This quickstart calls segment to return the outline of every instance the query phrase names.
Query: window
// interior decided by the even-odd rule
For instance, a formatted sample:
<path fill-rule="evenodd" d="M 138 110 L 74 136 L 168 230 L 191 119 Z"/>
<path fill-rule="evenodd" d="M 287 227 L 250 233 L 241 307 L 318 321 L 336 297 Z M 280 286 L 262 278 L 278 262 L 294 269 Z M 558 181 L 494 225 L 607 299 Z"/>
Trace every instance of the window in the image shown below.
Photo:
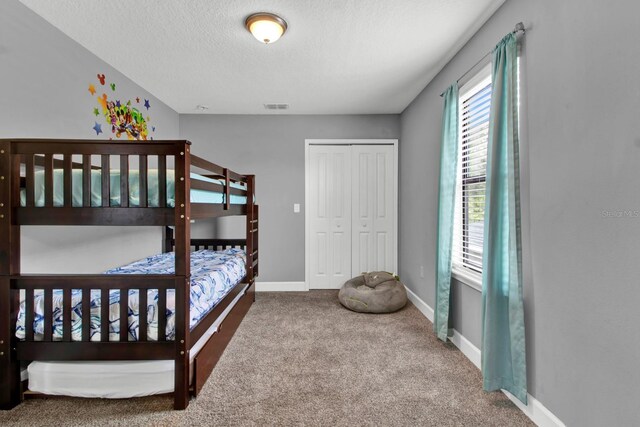
<path fill-rule="evenodd" d="M 466 283 L 477 286 L 481 286 L 485 201 L 487 148 L 491 94 L 491 67 L 487 66 L 466 84 L 461 88 L 459 101 L 460 109 L 459 153 L 455 213 L 452 261 L 453 274 Z"/>

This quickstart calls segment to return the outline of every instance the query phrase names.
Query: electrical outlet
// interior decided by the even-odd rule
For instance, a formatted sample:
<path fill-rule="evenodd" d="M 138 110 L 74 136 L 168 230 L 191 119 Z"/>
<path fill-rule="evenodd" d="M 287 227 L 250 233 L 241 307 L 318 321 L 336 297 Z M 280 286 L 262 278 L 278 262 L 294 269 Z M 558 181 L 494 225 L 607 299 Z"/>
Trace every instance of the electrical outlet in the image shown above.
<path fill-rule="evenodd" d="M 300 204 L 296 203 L 295 205 L 294 203 L 293 210 L 294 208 L 294 213 L 299 213 L 300 211 Z"/>
<path fill-rule="evenodd" d="M 421 265 L 420 268 L 420 278 L 424 278 L 424 266 Z"/>

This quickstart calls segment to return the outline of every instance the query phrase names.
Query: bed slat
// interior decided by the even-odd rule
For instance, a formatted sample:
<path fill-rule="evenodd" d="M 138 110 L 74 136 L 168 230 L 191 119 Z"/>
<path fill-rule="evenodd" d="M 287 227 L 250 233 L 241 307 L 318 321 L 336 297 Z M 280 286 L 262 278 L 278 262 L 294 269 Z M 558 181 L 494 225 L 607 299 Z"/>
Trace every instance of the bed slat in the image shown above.
<path fill-rule="evenodd" d="M 126 226 L 135 225 L 173 225 L 175 220 L 174 208 L 136 208 L 102 207 L 98 209 L 94 207 L 77 208 L 69 208 L 61 207 L 51 208 L 25 207 L 18 210 L 14 216 L 16 224 L 23 225 L 122 225 Z"/>
<path fill-rule="evenodd" d="M 214 192 L 219 192 L 219 193 L 228 191 L 231 194 L 243 196 L 246 196 L 246 192 L 245 190 L 229 186 L 225 188 L 225 185 L 221 183 L 214 183 L 197 179 L 192 179 L 191 184 L 191 189 L 197 189 Z"/>
<path fill-rule="evenodd" d="M 35 205 L 34 196 L 34 190 L 35 186 L 34 179 L 34 167 L 35 169 L 34 160 L 34 154 L 29 154 L 25 156 L 26 168 L 25 172 L 26 182 L 26 206 L 30 207 Z"/>
<path fill-rule="evenodd" d="M 247 211 L 247 205 L 239 205 L 235 204 L 230 206 L 229 209 L 225 209 L 225 205 L 219 204 L 197 203 L 191 203 L 191 219 L 209 218 L 214 217 L 237 215 L 245 215 Z"/>
<path fill-rule="evenodd" d="M 120 158 L 120 207 L 125 208 L 129 207 L 129 156 L 122 155 Z"/>
<path fill-rule="evenodd" d="M 192 166 L 212 172 L 219 175 L 224 175 L 224 169 L 220 166 L 194 155 L 191 155 L 190 158 Z"/>
<path fill-rule="evenodd" d="M 229 169 L 225 168 L 224 170 L 225 180 L 225 201 L 224 208 L 225 210 L 229 210 L 230 206 L 230 184 Z"/>
<path fill-rule="evenodd" d="M 128 319 L 129 315 L 128 311 L 129 303 L 128 305 L 129 297 L 129 293 L 127 289 L 120 289 L 119 302 L 120 330 L 120 342 L 124 342 L 128 341 Z"/>
<path fill-rule="evenodd" d="M 109 293 L 109 289 L 101 289 L 101 314 L 100 318 L 101 334 L 101 342 L 109 342 L 109 323 L 110 325 L 109 316 L 109 308 L 110 302 Z"/>
<path fill-rule="evenodd" d="M 145 342 L 147 341 L 148 316 L 147 309 L 148 304 L 147 300 L 148 290 L 146 289 L 139 289 L 139 315 L 138 326 L 139 324 L 138 333 L 138 341 Z"/>
<path fill-rule="evenodd" d="M 91 173 L 92 168 L 91 161 L 91 156 L 87 154 L 82 156 L 83 160 L 82 164 L 83 176 L 82 184 L 83 204 L 82 202 L 83 207 L 91 207 Z"/>
<path fill-rule="evenodd" d="M 146 155 L 140 155 L 139 158 L 139 203 L 140 207 L 148 207 L 148 186 L 147 182 L 148 168 L 148 160 Z"/>
<path fill-rule="evenodd" d="M 166 156 L 162 155 L 158 155 L 158 196 L 159 198 L 158 203 L 158 207 L 166 207 Z"/>
<path fill-rule="evenodd" d="M 72 207 L 72 155 L 68 154 L 65 154 L 63 160 L 64 194 L 64 207 Z"/>
<path fill-rule="evenodd" d="M 85 274 L 71 275 L 61 274 L 59 275 L 27 275 L 11 276 L 18 288 L 30 288 L 40 289 L 46 287 L 54 287 L 57 289 L 76 289 L 88 286 L 92 286 L 96 289 L 109 288 L 113 289 L 120 288 L 125 288 L 136 289 L 140 288 L 153 289 L 173 289 L 174 285 L 174 276 L 170 275 L 160 274 L 156 275 L 152 274 Z"/>
<path fill-rule="evenodd" d="M 16 345 L 16 355 L 19 360 L 41 360 L 50 361 L 59 360 L 63 361 L 78 360 L 162 360 L 173 359 L 175 354 L 175 343 L 171 342 L 158 343 L 154 342 L 147 342 L 143 343 L 130 341 L 125 343 L 115 342 L 104 343 L 100 342 L 83 343 L 79 342 L 24 342 L 18 341 Z"/>
<path fill-rule="evenodd" d="M 84 342 L 90 341 L 91 310 L 90 304 L 91 296 L 91 290 L 83 287 L 82 292 L 82 319 L 81 323 L 82 327 L 82 336 L 81 340 Z"/>
<path fill-rule="evenodd" d="M 157 341 L 166 341 L 166 290 L 158 289 L 158 313 L 157 315 L 158 319 L 158 336 Z"/>
<path fill-rule="evenodd" d="M 25 337 L 26 341 L 33 341 L 34 339 L 34 292 L 33 288 L 27 288 L 25 291 Z"/>
<path fill-rule="evenodd" d="M 101 155 L 101 185 L 102 203 L 102 207 L 110 207 L 110 155 Z"/>
<path fill-rule="evenodd" d="M 63 314 L 62 312 L 63 320 L 63 341 L 70 342 L 71 340 L 71 318 L 72 308 L 71 289 L 63 289 Z"/>
<path fill-rule="evenodd" d="M 45 154 L 44 163 L 44 180 L 45 188 L 44 186 L 45 194 L 45 207 L 52 207 L 53 205 L 53 154 Z"/>
<path fill-rule="evenodd" d="M 129 207 L 129 159 L 128 155 L 121 155 L 120 158 L 120 207 Z"/>
<path fill-rule="evenodd" d="M 149 155 L 171 155 L 175 153 L 176 143 L 184 143 L 184 141 L 155 141 L 151 143 L 147 141 L 115 141 L 103 140 L 99 141 L 95 140 L 90 141 L 76 140 L 16 140 L 13 144 L 14 152 L 20 154 L 65 154 L 120 155 L 124 154 L 137 155 L 143 152 Z"/>
<path fill-rule="evenodd" d="M 44 329 L 44 341 L 48 342 L 52 341 L 53 323 L 52 324 L 53 315 L 52 317 L 53 307 L 53 299 L 52 297 L 53 289 L 49 288 L 44 288 L 44 321 L 43 325 Z"/>

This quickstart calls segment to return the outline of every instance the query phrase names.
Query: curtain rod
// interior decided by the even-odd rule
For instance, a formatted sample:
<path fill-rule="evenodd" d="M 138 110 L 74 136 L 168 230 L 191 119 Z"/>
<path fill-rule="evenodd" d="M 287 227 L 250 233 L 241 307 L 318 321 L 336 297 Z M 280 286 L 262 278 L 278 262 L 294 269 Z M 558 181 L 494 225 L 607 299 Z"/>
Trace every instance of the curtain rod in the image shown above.
<path fill-rule="evenodd" d="M 479 60 L 461 76 L 456 80 L 456 83 L 463 79 L 470 72 L 479 64 L 484 61 L 487 57 L 493 53 L 493 50 L 486 54 Z M 516 24 L 514 30 L 510 33 L 512 34 L 525 33 L 525 28 L 523 23 L 521 22 L 520 22 Z M 446 90 L 439 94 L 441 98 L 444 94 Z"/>

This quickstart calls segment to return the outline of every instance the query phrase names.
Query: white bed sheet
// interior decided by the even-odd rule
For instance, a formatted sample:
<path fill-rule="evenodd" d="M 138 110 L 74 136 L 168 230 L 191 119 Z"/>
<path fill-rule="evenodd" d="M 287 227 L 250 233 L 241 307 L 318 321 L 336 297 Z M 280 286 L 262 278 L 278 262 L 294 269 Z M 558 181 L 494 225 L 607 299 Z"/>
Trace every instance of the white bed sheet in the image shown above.
<path fill-rule="evenodd" d="M 27 369 L 28 379 L 28 387 L 30 391 L 51 395 L 62 395 L 75 397 L 116 399 L 146 396 L 158 394 L 170 393 L 174 391 L 174 360 L 159 360 L 155 361 L 35 361 L 29 364 Z M 219 326 L 238 301 L 246 292 L 247 284 L 192 348 L 190 355 L 191 368 L 190 375 L 192 376 L 193 360 L 211 336 L 218 331 Z"/>

